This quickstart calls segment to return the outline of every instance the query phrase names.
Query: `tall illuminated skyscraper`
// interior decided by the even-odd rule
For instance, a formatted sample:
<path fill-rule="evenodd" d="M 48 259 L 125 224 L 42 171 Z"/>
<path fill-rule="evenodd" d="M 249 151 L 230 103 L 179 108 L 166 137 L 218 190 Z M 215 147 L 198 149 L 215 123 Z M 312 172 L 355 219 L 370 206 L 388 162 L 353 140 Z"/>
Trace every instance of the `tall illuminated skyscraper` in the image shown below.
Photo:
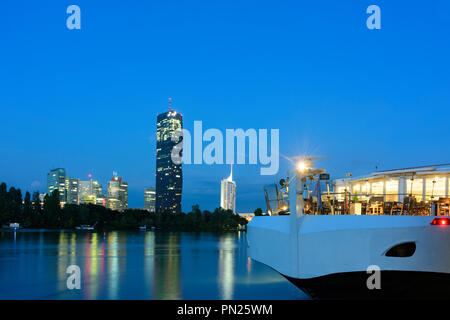
<path fill-rule="evenodd" d="M 146 209 L 150 211 L 150 212 L 154 212 L 155 210 L 156 195 L 156 191 L 155 188 L 146 188 L 144 191 L 144 209 Z"/>
<path fill-rule="evenodd" d="M 102 186 L 96 181 L 91 178 L 90 180 L 86 181 L 79 181 L 79 195 L 80 203 L 85 204 L 98 204 L 97 201 L 97 197 L 102 194 Z"/>
<path fill-rule="evenodd" d="M 182 115 L 171 109 L 171 100 L 169 97 L 169 111 L 157 116 L 157 137 L 156 182 L 156 211 L 175 214 L 181 212 L 182 184 L 182 165 L 174 163 L 171 158 L 172 150 L 177 143 L 172 142 L 172 134 L 178 129 L 182 129 Z"/>
<path fill-rule="evenodd" d="M 119 197 L 121 204 L 121 210 L 124 210 L 128 208 L 128 183 L 121 180 L 119 192 Z"/>
<path fill-rule="evenodd" d="M 96 195 L 97 196 L 102 194 L 103 192 L 102 190 L 102 186 L 98 181 L 94 180 L 91 179 L 92 189 L 92 193 Z"/>
<path fill-rule="evenodd" d="M 128 184 L 122 181 L 122 178 L 114 174 L 113 178 L 108 183 L 107 207 L 113 210 L 117 210 L 121 211 L 122 210 L 127 209 L 128 189 Z"/>
<path fill-rule="evenodd" d="M 235 213 L 236 209 L 235 205 L 236 201 L 236 184 L 232 179 L 232 164 L 231 167 L 231 172 L 229 177 L 225 179 L 222 179 L 221 184 L 221 196 L 220 205 L 223 209 L 228 210 L 232 210 L 233 213 Z"/>
<path fill-rule="evenodd" d="M 66 173 L 65 169 L 61 168 L 57 168 L 50 171 L 47 175 L 47 193 L 50 195 L 54 190 L 58 190 L 59 191 L 60 199 L 61 204 L 64 204 L 66 201 Z"/>
<path fill-rule="evenodd" d="M 75 178 L 70 178 L 70 177 L 65 179 L 65 184 L 66 200 L 67 204 L 75 204 L 75 205 L 79 204 L 79 180 Z"/>

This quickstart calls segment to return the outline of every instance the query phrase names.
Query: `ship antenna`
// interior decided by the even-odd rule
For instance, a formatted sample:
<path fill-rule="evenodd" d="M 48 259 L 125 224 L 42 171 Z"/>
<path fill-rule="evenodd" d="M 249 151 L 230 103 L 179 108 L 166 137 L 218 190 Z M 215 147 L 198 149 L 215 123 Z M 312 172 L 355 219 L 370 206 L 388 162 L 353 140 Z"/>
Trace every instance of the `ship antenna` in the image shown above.
<path fill-rule="evenodd" d="M 172 98 L 170 96 L 169 98 L 169 111 L 171 111 L 171 102 Z"/>

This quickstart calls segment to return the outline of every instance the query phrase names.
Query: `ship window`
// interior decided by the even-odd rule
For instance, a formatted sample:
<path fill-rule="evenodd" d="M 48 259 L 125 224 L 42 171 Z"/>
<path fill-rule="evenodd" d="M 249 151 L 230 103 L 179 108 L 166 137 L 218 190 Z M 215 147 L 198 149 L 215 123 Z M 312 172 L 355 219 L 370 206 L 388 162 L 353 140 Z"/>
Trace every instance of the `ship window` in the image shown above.
<path fill-rule="evenodd" d="M 431 177 L 426 179 L 426 200 L 437 200 L 442 197 L 443 199 L 446 195 L 445 194 L 445 177 Z"/>
<path fill-rule="evenodd" d="M 388 250 L 385 255 L 389 257 L 410 257 L 414 254 L 416 249 L 416 245 L 415 242 L 406 242 L 397 245 Z"/>
<path fill-rule="evenodd" d="M 376 197 L 377 196 L 384 196 L 384 181 L 380 181 L 376 182 L 373 182 L 371 186 L 372 195 Z"/>
<path fill-rule="evenodd" d="M 418 178 L 414 179 L 408 179 L 407 182 L 407 194 L 411 194 L 412 196 L 416 198 L 417 201 L 422 201 L 423 197 L 423 179 L 421 178 Z"/>
<path fill-rule="evenodd" d="M 336 187 L 336 199 L 339 201 L 343 201 L 345 197 L 346 187 L 344 186 L 338 186 L 340 187 Z"/>
<path fill-rule="evenodd" d="M 386 181 L 386 201 L 389 202 L 394 202 L 398 201 L 399 185 L 399 180 L 395 180 L 394 179 Z"/>

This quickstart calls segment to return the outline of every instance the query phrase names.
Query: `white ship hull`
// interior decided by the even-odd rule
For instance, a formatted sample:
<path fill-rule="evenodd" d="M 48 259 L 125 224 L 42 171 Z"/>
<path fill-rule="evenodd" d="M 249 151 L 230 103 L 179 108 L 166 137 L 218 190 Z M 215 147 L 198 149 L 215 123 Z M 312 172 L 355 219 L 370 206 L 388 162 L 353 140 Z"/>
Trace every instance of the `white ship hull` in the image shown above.
<path fill-rule="evenodd" d="M 431 226 L 432 216 L 401 216 L 307 215 L 298 217 L 286 216 L 254 217 L 247 227 L 248 248 L 250 257 L 273 268 L 311 296 L 320 298 L 371 297 L 394 297 L 398 298 L 416 296 L 423 298 L 432 297 L 450 298 L 450 226 Z M 367 272 L 368 266 L 378 266 L 381 271 L 381 289 L 368 289 L 367 280 L 372 273 Z M 411 256 L 387 256 L 386 253 L 392 248 L 404 243 L 413 244 L 415 250 Z"/>

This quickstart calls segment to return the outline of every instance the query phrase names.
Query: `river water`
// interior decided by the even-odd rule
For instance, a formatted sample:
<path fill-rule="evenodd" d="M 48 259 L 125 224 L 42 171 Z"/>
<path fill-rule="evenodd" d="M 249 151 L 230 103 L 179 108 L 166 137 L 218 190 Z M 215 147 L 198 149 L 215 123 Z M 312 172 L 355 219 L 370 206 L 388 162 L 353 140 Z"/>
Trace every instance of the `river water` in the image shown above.
<path fill-rule="evenodd" d="M 247 257 L 245 232 L 219 234 L 205 233 L 181 233 L 156 231 L 140 232 L 90 232 L 21 230 L 17 232 L 7 231 L 0 231 L 0 299 L 307 299 L 306 295 L 270 268 Z M 71 274 L 66 272 L 70 265 L 79 266 L 81 289 L 68 289 L 67 280 Z"/>

